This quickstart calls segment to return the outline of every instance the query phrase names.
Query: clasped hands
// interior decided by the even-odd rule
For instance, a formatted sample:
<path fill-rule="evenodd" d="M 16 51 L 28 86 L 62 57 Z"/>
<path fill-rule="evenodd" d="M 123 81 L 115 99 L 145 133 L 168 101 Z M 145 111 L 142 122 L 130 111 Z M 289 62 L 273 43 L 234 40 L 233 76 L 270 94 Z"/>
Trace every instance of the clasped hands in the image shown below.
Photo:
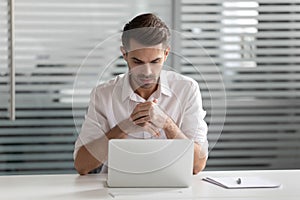
<path fill-rule="evenodd" d="M 166 121 L 168 117 L 157 104 L 157 100 L 155 98 L 155 100 L 138 104 L 134 109 L 129 118 L 122 121 L 118 124 L 118 125 L 122 131 L 126 134 L 134 133 L 139 132 L 145 131 L 149 133 L 153 136 L 154 136 L 158 137 L 160 134 L 159 130 L 164 128 Z"/>

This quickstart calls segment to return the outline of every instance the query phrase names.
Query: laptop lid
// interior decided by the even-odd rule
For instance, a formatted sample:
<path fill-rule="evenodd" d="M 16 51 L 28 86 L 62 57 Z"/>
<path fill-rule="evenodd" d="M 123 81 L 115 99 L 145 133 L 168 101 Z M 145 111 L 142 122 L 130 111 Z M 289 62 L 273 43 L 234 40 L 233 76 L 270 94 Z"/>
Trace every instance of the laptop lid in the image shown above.
<path fill-rule="evenodd" d="M 109 187 L 189 187 L 191 183 L 192 178 L 194 146 L 194 142 L 190 140 L 180 139 L 145 140 L 137 139 L 113 139 L 109 141 L 108 162 L 108 178 L 107 183 Z"/>

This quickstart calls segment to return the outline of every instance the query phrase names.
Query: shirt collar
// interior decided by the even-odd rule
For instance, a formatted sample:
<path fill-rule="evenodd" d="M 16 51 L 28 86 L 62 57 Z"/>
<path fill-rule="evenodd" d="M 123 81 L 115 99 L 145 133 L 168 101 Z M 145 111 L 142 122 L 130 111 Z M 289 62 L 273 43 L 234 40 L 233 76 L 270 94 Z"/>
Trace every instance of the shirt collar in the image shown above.
<path fill-rule="evenodd" d="M 171 96 L 172 95 L 171 88 L 170 90 L 169 84 L 167 78 L 167 71 L 163 70 L 161 71 L 160 80 L 160 85 L 159 83 L 161 93 L 167 96 Z"/>
<path fill-rule="evenodd" d="M 122 89 L 122 101 L 124 101 L 128 98 L 132 96 L 134 93 L 134 92 L 131 87 L 129 80 L 129 73 L 127 73 L 129 72 L 125 73 L 123 81 L 120 81 L 120 84 L 123 84 L 121 85 Z"/>
<path fill-rule="evenodd" d="M 129 79 L 129 72 L 125 73 L 123 81 L 120 82 L 122 89 L 122 101 L 124 101 L 128 98 L 130 98 L 133 100 L 140 102 L 141 100 L 141 98 L 137 98 L 137 97 L 131 87 Z M 160 75 L 159 86 L 158 91 L 160 91 L 160 93 L 165 95 L 167 96 L 171 96 L 172 94 L 171 90 L 170 90 L 168 82 L 167 77 L 166 71 L 162 70 Z"/>

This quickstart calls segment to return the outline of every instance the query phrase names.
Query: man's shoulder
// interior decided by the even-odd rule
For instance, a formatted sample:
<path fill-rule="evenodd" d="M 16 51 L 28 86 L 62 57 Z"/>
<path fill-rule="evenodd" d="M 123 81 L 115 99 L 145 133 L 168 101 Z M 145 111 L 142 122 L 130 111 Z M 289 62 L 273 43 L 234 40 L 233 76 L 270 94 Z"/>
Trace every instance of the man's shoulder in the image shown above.
<path fill-rule="evenodd" d="M 96 90 L 102 90 L 109 89 L 116 86 L 120 85 L 123 83 L 119 83 L 123 81 L 124 77 L 125 74 L 120 74 L 115 77 L 107 81 L 103 82 L 96 86 Z"/>
<path fill-rule="evenodd" d="M 198 83 L 192 78 L 178 73 L 173 71 L 165 71 L 162 73 L 164 73 L 169 83 L 174 84 L 187 84 L 191 86 L 198 86 Z"/>

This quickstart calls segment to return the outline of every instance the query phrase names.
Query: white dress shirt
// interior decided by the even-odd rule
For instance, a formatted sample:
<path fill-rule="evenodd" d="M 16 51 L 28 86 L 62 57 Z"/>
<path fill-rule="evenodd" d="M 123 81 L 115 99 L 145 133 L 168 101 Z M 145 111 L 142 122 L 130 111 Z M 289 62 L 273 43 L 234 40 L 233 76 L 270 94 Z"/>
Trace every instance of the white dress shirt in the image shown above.
<path fill-rule="evenodd" d="M 107 132 L 120 122 L 128 118 L 131 114 L 136 105 L 142 102 L 149 101 L 158 100 L 158 104 L 163 111 L 171 118 L 185 135 L 190 139 L 198 143 L 202 146 L 202 154 L 207 155 L 207 125 L 204 119 L 206 113 L 202 107 L 202 101 L 198 83 L 190 78 L 171 71 L 166 71 L 162 70 L 159 81 L 159 88 L 146 100 L 141 97 L 133 91 L 129 81 L 129 75 L 128 73 L 120 75 L 106 83 L 101 84 L 91 91 L 89 107 L 79 135 L 75 144 L 74 159 L 79 148 L 84 145 L 94 140 L 104 136 Z M 128 138 L 159 139 L 166 138 L 164 131 L 160 129 L 160 136 L 153 138 L 149 132 L 142 132 L 129 134 Z M 106 172 L 105 168 L 102 172 Z"/>

